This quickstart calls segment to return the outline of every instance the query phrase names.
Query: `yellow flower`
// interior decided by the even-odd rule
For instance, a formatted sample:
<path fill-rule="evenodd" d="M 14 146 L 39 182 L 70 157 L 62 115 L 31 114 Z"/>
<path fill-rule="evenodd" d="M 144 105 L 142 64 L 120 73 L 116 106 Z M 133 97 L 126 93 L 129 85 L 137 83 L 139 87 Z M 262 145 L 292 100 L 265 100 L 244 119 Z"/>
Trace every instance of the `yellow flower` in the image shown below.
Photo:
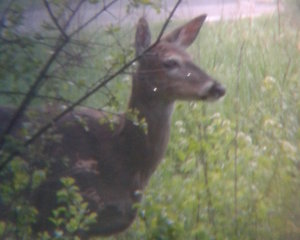
<path fill-rule="evenodd" d="M 261 89 L 264 92 L 273 88 L 276 82 L 276 79 L 274 77 L 270 76 L 266 76 L 263 81 L 263 83 Z"/>

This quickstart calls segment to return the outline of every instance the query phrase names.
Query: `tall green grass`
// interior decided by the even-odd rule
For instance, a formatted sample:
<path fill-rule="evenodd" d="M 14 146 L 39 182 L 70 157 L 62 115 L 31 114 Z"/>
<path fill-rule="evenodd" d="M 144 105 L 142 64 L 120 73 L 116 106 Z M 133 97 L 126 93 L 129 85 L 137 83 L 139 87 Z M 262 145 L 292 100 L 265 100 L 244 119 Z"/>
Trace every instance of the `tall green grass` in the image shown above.
<path fill-rule="evenodd" d="M 178 103 L 174 115 L 172 133 L 167 155 L 164 161 L 152 178 L 140 208 L 140 217 L 128 232 L 112 239 L 212 239 L 300 239 L 300 205 L 298 200 L 300 196 L 299 163 L 300 132 L 299 127 L 300 113 L 299 109 L 300 99 L 299 89 L 300 77 L 300 64 L 299 34 L 282 15 L 279 23 L 277 16 L 253 19 L 209 23 L 204 26 L 197 41 L 189 50 L 196 62 L 211 75 L 226 85 L 227 93 L 224 99 L 215 103 Z"/>

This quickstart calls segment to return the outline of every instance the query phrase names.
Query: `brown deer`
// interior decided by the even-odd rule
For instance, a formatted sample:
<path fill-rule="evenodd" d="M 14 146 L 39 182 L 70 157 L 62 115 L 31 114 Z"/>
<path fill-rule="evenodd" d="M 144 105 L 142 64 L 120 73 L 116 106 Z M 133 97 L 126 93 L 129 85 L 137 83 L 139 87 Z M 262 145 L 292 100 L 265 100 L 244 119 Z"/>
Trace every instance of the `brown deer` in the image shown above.
<path fill-rule="evenodd" d="M 34 193 L 30 194 L 29 199 L 39 211 L 38 223 L 33 227 L 37 230 L 48 229 L 51 224 L 48 220 L 52 210 L 56 205 L 55 191 L 60 187 L 60 178 L 67 176 L 74 178 L 82 196 L 89 205 L 89 209 L 98 214 L 97 223 L 91 225 L 86 236 L 99 235 L 111 235 L 122 231 L 128 228 L 136 217 L 136 211 L 135 204 L 141 202 L 142 192 L 163 157 L 169 140 L 170 124 L 175 100 L 216 100 L 225 95 L 225 88 L 193 63 L 189 55 L 185 52 L 185 48 L 193 43 L 207 15 L 201 15 L 163 37 L 154 47 L 149 49 L 151 38 L 147 21 L 143 17 L 138 22 L 135 41 L 136 55 L 142 55 L 139 59 L 137 70 L 133 77 L 132 88 L 128 109 L 137 113 L 138 120 L 144 119 L 147 126 L 146 130 L 128 118 L 123 114 L 115 120 L 113 129 L 110 123 L 100 123 L 105 116 L 103 112 L 88 108 L 79 108 L 68 114 L 55 124 L 53 132 L 61 136 L 61 141 L 48 143 L 45 149 L 47 155 L 56 160 L 52 165 L 48 178 Z M 12 109 L 1 107 L 0 112 L 0 125 L 5 127 L 13 113 Z M 18 135 L 18 130 L 26 120 L 24 119 L 19 122 L 13 134 Z M 6 212 L 0 201 L 0 217 Z M 59 162 L 63 157 L 68 159 L 68 165 Z"/>

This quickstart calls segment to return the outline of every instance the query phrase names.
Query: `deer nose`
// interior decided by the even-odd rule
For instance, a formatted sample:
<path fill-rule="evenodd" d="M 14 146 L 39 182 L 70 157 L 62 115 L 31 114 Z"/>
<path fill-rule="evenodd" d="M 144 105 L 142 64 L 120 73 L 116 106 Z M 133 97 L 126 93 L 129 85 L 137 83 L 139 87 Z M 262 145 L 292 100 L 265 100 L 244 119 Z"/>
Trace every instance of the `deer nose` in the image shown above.
<path fill-rule="evenodd" d="M 208 95 L 212 96 L 213 99 L 217 99 L 224 96 L 226 92 L 226 88 L 221 84 L 217 82 L 215 82 L 212 86 L 210 90 L 209 89 L 210 94 Z"/>

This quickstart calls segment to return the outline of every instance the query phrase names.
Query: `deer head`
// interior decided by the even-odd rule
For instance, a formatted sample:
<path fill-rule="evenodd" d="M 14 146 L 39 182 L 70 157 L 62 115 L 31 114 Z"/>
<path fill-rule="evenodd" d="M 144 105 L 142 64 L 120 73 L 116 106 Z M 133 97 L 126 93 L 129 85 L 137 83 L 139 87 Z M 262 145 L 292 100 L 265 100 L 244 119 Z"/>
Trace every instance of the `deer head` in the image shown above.
<path fill-rule="evenodd" d="M 138 83 L 134 82 L 140 87 L 142 95 L 159 99 L 165 101 L 172 102 L 176 100 L 216 100 L 225 95 L 225 88 L 206 73 L 192 61 L 191 57 L 184 50 L 193 43 L 197 36 L 206 18 L 206 15 L 201 15 L 163 37 L 153 48 L 145 52 L 150 46 L 151 40 L 151 35 L 147 21 L 143 18 L 140 19 L 137 27 L 135 47 L 137 56 L 142 55 L 139 61 L 139 68 L 137 72 Z"/>

